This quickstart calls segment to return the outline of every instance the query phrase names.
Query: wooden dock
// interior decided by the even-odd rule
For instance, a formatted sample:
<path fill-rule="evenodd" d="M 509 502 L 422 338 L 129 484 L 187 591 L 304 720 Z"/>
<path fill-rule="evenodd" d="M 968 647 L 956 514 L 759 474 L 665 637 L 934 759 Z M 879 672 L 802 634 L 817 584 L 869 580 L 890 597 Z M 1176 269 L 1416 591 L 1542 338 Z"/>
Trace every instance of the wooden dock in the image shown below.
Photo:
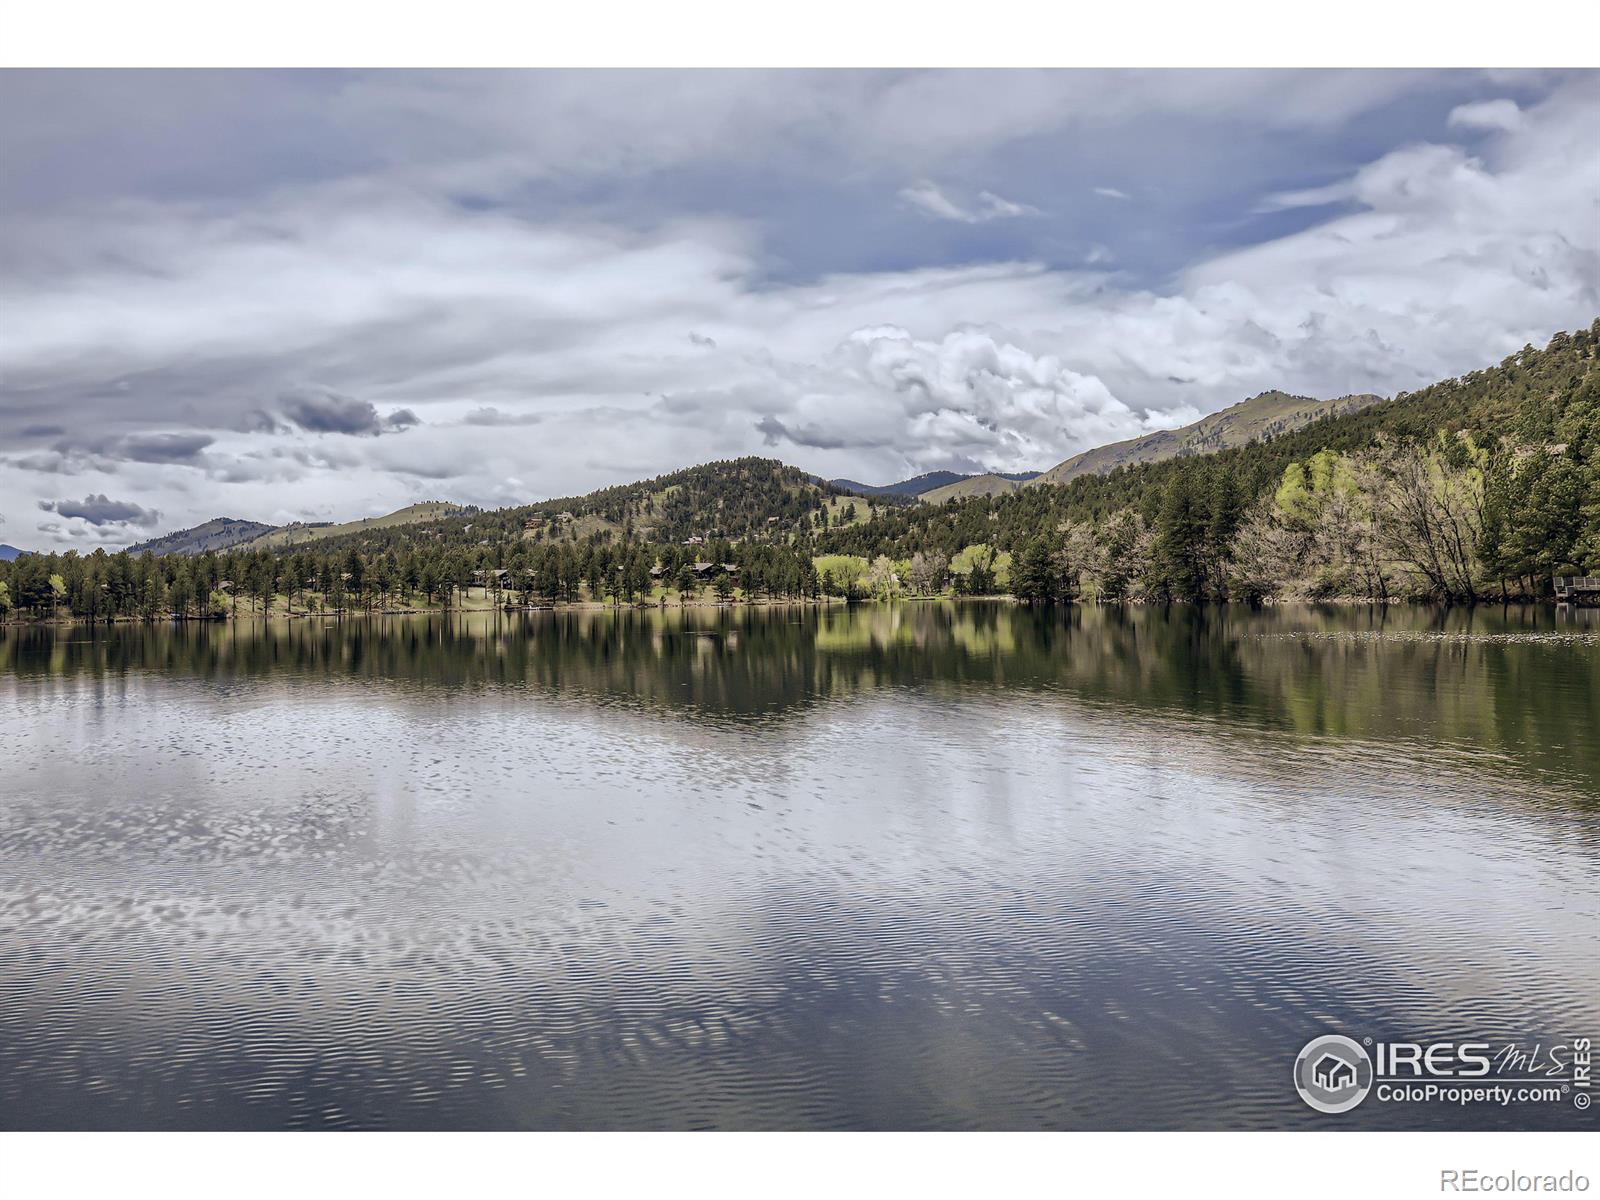
<path fill-rule="evenodd" d="M 1553 576 L 1555 596 L 1558 601 L 1569 601 L 1582 594 L 1600 595 L 1600 576 Z"/>

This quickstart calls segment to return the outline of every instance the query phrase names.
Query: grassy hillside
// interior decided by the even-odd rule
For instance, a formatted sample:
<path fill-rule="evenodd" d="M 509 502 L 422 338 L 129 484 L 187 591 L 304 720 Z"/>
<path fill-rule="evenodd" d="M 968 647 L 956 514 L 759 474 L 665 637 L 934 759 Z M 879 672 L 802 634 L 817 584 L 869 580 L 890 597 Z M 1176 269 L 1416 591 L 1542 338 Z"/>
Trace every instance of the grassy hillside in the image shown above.
<path fill-rule="evenodd" d="M 997 473 L 965 477 L 946 485 L 923 493 L 918 499 L 929 504 L 943 504 L 953 500 L 965 499 L 978 496 L 988 496 L 1009 494 L 1024 486 L 1023 482 Z"/>
<path fill-rule="evenodd" d="M 446 502 L 430 501 L 412 505 L 382 516 L 334 524 L 295 524 L 278 528 L 247 543 L 250 550 L 277 550 L 373 530 L 383 530 L 441 520 L 464 512 L 464 507 Z"/>
<path fill-rule="evenodd" d="M 1085 474 L 1107 474 L 1116 469 L 1186 455 L 1211 453 L 1277 437 L 1318 421 L 1344 415 L 1379 402 L 1384 398 L 1372 394 L 1352 395 L 1325 402 L 1271 390 L 1180 428 L 1161 431 L 1086 451 L 1068 459 L 1038 476 L 1034 485 L 1063 484 Z"/>
<path fill-rule="evenodd" d="M 173 532 L 129 547 L 132 554 L 149 553 L 159 556 L 174 554 L 194 555 L 223 550 L 255 540 L 275 531 L 278 527 L 269 524 L 233 518 L 219 517 L 190 528 Z"/>

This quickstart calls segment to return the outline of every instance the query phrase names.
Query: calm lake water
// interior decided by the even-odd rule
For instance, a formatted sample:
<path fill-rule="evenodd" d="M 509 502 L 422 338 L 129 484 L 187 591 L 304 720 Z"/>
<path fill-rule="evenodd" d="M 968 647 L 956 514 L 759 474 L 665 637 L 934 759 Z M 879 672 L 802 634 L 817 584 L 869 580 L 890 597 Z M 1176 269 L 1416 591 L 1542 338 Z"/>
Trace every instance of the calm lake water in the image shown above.
<path fill-rule="evenodd" d="M 1572 1103 L 1470 1108 L 1368 1102 L 1337 1118 L 1306 1109 L 1290 1083 L 1295 1053 L 1317 1033 L 1546 1044 L 1600 1033 L 1600 610 L 1082 610 L 1044 615 L 1004 606 L 923 604 L 859 609 L 532 614 L 0 632 L 0 1128 L 1596 1128 Z"/>

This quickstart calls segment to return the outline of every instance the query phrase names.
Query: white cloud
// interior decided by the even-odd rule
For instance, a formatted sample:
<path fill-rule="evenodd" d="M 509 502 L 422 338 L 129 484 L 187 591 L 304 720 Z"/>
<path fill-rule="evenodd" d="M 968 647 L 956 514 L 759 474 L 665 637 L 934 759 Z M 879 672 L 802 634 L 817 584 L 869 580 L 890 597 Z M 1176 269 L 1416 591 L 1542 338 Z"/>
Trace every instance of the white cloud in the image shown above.
<path fill-rule="evenodd" d="M 976 220 L 971 214 L 951 200 L 932 182 L 922 181 L 902 189 L 898 194 L 901 199 L 930 215 L 949 220 L 968 222 Z"/>
<path fill-rule="evenodd" d="M 1128 193 L 1113 187 L 1105 186 L 1097 186 L 1092 189 L 1094 194 L 1102 197 L 1121 200 L 1126 200 L 1130 198 Z"/>
<path fill-rule="evenodd" d="M 1101 380 L 1072 371 L 1053 355 L 1036 355 L 979 328 L 956 329 L 936 341 L 918 340 L 902 327 L 884 326 L 857 329 L 818 367 L 783 373 L 788 396 L 780 411 L 768 412 L 761 427 L 772 441 L 832 450 L 875 445 L 900 454 L 912 447 L 913 461 L 1012 470 L 1064 457 L 1069 451 L 1138 432 L 1140 419 L 1112 395 Z"/>
<path fill-rule="evenodd" d="M 1513 131 L 1522 125 L 1522 113 L 1517 103 L 1508 98 L 1457 105 L 1448 115 L 1447 123 L 1449 127 L 1482 130 Z"/>
<path fill-rule="evenodd" d="M 928 214 L 942 219 L 973 224 L 999 219 L 1041 215 L 1039 209 L 1028 205 L 1012 201 L 986 190 L 979 192 L 975 203 L 966 207 L 950 199 L 934 182 L 924 180 L 902 189 L 898 194 L 901 199 Z"/>

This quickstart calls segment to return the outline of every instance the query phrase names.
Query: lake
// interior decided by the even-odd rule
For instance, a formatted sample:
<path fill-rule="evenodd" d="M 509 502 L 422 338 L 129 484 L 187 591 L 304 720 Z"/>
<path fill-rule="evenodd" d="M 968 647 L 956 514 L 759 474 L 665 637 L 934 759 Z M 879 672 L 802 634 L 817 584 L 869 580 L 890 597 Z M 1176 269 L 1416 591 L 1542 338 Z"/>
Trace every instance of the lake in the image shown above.
<path fill-rule="evenodd" d="M 0 1128 L 802 1129 L 1594 1128 L 1571 1103 L 1460 1106 L 1367 1103 L 1339 1117 L 1311 1111 L 1290 1076 L 1300 1046 L 1329 1030 L 1388 1041 L 1459 1039 L 1550 1045 L 1600 1033 L 1600 609 L 1086 608 L 1045 614 L 994 603 L 528 614 L 0 630 Z"/>

